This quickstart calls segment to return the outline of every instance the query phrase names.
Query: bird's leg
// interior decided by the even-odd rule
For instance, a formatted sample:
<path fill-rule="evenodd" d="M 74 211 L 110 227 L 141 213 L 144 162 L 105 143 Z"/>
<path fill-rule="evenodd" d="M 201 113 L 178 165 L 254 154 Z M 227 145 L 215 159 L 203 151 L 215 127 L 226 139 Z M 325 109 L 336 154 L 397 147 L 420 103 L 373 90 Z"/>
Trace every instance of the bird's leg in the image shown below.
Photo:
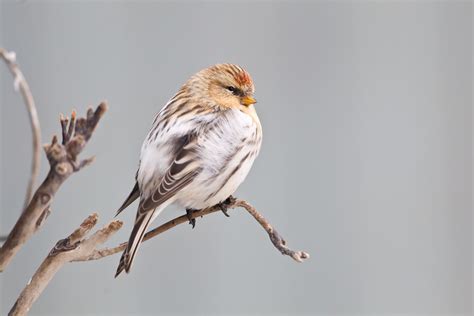
<path fill-rule="evenodd" d="M 226 217 L 230 217 L 231 216 L 227 213 L 228 207 L 228 206 L 235 202 L 236 199 L 231 195 L 227 199 L 222 202 L 221 202 L 218 204 L 217 205 L 221 210 Z"/>
<path fill-rule="evenodd" d="M 192 218 L 192 213 L 196 210 L 192 209 L 186 209 L 186 214 L 189 221 L 189 224 L 192 225 L 192 229 L 196 228 L 195 227 L 196 221 L 196 219 Z"/>

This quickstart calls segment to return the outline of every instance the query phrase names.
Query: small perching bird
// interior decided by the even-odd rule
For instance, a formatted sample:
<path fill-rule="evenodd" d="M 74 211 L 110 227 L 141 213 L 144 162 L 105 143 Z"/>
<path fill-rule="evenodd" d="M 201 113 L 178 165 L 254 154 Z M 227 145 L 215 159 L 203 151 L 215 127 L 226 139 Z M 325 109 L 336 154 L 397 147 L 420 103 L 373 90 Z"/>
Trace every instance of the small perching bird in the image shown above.
<path fill-rule="evenodd" d="M 151 129 L 142 146 L 139 166 L 136 176 L 136 183 L 132 191 L 117 213 L 121 212 L 135 200 L 140 197 L 135 223 L 128 244 L 121 257 L 116 276 L 124 270 L 128 273 L 147 228 L 163 209 L 174 203 L 186 209 L 190 222 L 194 228 L 195 220 L 191 220 L 192 211 L 216 205 L 220 205 L 226 215 L 225 201 L 233 194 L 246 177 L 260 149 L 262 138 L 262 128 L 254 107 L 256 101 L 253 97 L 254 87 L 251 77 L 243 68 L 232 64 L 218 64 L 202 70 L 192 76 L 168 102 L 155 117 Z"/>

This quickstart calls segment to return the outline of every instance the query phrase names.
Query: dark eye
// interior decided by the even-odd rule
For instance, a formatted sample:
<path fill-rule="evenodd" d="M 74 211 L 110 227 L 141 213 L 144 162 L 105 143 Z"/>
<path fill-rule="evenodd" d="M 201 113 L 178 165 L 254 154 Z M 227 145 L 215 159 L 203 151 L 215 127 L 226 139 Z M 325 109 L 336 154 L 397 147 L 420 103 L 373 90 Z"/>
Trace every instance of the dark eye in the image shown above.
<path fill-rule="evenodd" d="M 238 89 L 238 88 L 232 86 L 228 86 L 225 88 L 234 94 L 237 94 L 239 90 Z"/>

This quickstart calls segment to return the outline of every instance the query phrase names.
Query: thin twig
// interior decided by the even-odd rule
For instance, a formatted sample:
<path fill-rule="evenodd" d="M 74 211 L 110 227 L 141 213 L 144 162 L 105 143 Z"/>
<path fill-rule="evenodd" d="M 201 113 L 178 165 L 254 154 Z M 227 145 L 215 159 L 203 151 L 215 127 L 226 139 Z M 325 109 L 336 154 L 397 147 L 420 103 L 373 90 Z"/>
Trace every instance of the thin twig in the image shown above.
<path fill-rule="evenodd" d="M 9 312 L 9 316 L 13 316 L 26 315 L 30 309 L 32 305 L 38 298 L 58 271 L 67 263 L 72 261 L 76 258 L 89 254 L 98 246 L 102 244 L 106 241 L 117 231 L 121 228 L 123 222 L 117 221 L 112 221 L 103 228 L 97 231 L 88 238 L 86 238 L 87 233 L 96 225 L 98 218 L 98 214 L 92 214 L 69 236 L 65 239 L 59 240 L 41 264 L 32 278 L 25 287 Z"/>
<path fill-rule="evenodd" d="M 33 139 L 33 152 L 31 166 L 31 173 L 26 193 L 23 209 L 24 212 L 31 199 L 37 178 L 39 174 L 39 170 L 41 155 L 41 150 L 40 146 L 41 142 L 41 133 L 38 115 L 33 97 L 28 84 L 22 72 L 16 62 L 16 54 L 12 51 L 10 52 L 0 47 L 0 57 L 2 58 L 12 74 L 14 78 L 14 87 L 16 91 L 20 91 L 25 103 L 29 116 Z"/>
<path fill-rule="evenodd" d="M 50 144 L 43 145 L 50 165 L 50 169 L 48 174 L 42 184 L 38 187 L 29 204 L 17 221 L 0 250 L 0 272 L 4 270 L 11 260 L 26 242 L 41 226 L 45 221 L 50 212 L 50 206 L 53 199 L 60 186 L 68 177 L 93 161 L 93 157 L 82 160 L 76 159 L 86 145 L 101 118 L 107 109 L 107 104 L 103 101 L 94 112 L 90 107 L 87 113 L 87 118 L 71 119 L 67 125 L 63 122 L 68 119 L 61 116 L 62 135 L 67 139 L 62 143 L 58 142 L 57 136 L 54 136 Z M 75 125 L 73 129 L 69 128 L 75 121 Z M 75 113 L 71 116 L 75 118 Z"/>
<path fill-rule="evenodd" d="M 226 208 L 231 209 L 242 207 L 248 211 L 258 222 L 265 230 L 268 234 L 274 246 L 284 255 L 289 256 L 299 263 L 310 257 L 309 254 L 303 251 L 293 251 L 286 246 L 286 242 L 270 224 L 254 207 L 244 200 L 232 199 Z M 95 250 L 89 255 L 81 257 L 77 257 L 72 261 L 84 261 L 97 260 L 123 251 L 127 247 L 127 242 L 124 242 L 113 248 L 107 248 Z M 187 215 L 183 215 L 167 222 L 158 227 L 151 230 L 145 234 L 143 241 L 148 240 L 180 224 L 187 223 L 189 219 Z M 222 211 L 217 205 L 206 209 L 193 212 L 191 216 L 193 218 L 202 217 L 217 212 Z"/>

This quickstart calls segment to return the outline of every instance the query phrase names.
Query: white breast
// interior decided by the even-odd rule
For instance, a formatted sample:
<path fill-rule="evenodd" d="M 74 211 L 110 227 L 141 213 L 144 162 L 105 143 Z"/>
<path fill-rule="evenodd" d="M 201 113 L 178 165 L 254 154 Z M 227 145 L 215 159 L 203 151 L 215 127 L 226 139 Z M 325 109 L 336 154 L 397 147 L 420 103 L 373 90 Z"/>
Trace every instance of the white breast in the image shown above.
<path fill-rule="evenodd" d="M 261 139 L 260 129 L 257 122 L 249 115 L 237 110 L 230 110 L 215 114 L 211 117 L 201 117 L 174 124 L 168 129 L 160 130 L 156 137 L 147 137 L 142 148 L 140 167 L 136 178 L 141 188 L 156 189 L 166 171 L 174 159 L 175 153 L 170 144 L 171 140 L 187 134 L 194 130 L 199 130 L 201 126 L 208 126 L 198 134 L 197 155 L 198 162 L 201 166 L 201 171 L 195 179 L 172 198 L 176 203 L 185 208 L 200 209 L 217 204 L 233 194 L 246 177 L 260 149 Z M 142 192 L 143 195 L 148 195 L 153 192 Z M 152 183 L 152 185 L 141 185 L 145 183 Z"/>
<path fill-rule="evenodd" d="M 177 202 L 184 207 L 199 209 L 217 204 L 233 194 L 246 177 L 257 155 L 260 148 L 261 138 L 259 134 L 257 125 L 250 116 L 238 110 L 230 110 L 216 120 L 215 125 L 206 133 L 200 138 L 200 150 L 199 155 L 203 165 L 203 170 L 193 182 L 180 195 Z"/>

